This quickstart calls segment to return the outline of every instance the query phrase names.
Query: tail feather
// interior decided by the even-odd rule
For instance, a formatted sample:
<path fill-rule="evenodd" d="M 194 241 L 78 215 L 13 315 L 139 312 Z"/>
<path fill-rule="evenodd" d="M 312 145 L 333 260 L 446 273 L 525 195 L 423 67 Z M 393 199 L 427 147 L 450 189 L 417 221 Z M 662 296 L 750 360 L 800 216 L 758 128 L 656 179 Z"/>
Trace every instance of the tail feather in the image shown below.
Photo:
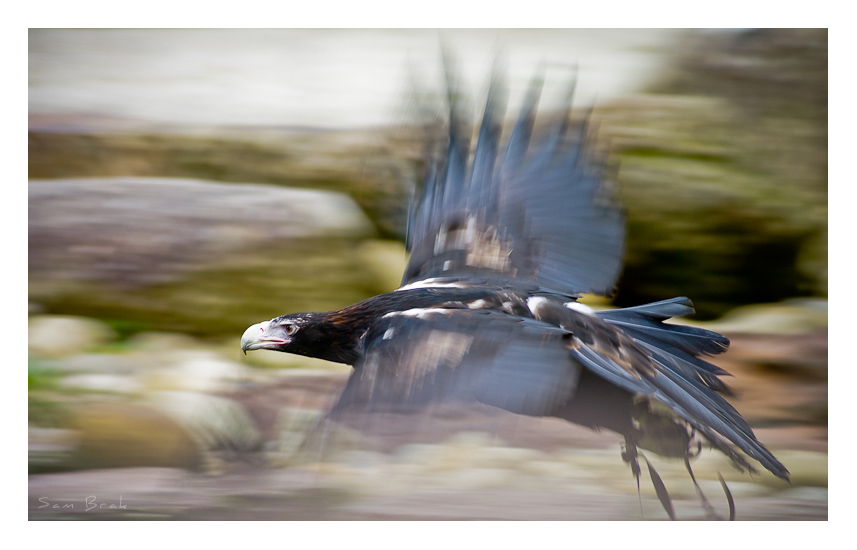
<path fill-rule="evenodd" d="M 666 404 L 689 422 L 715 446 L 733 459 L 739 466 L 749 468 L 747 462 L 731 448 L 730 442 L 758 461 L 776 476 L 787 479 L 788 471 L 756 438 L 751 428 L 735 409 L 719 393 L 730 393 L 727 386 L 718 378 L 728 372 L 699 358 L 702 354 L 716 354 L 724 352 L 729 344 L 728 339 L 720 334 L 700 328 L 668 324 L 662 322 L 676 315 L 685 315 L 693 312 L 692 303 L 686 298 L 676 298 L 630 308 L 599 312 L 598 316 L 618 328 L 651 354 L 651 359 L 657 363 L 660 376 L 648 377 L 648 383 L 657 389 L 651 395 Z"/>
<path fill-rule="evenodd" d="M 691 301 L 685 297 L 677 297 L 671 299 L 625 308 L 600 312 L 599 315 L 606 319 L 611 319 L 615 317 L 624 317 L 631 316 L 632 314 L 659 320 L 664 320 L 675 317 L 693 314 L 695 310 Z"/>
<path fill-rule="evenodd" d="M 657 345 L 665 344 L 695 356 L 702 354 L 716 355 L 725 352 L 729 345 L 729 340 L 721 334 L 701 328 L 678 325 L 665 325 L 663 321 L 675 316 L 681 316 L 695 313 L 691 302 L 687 298 L 681 297 L 636 307 L 600 312 L 599 316 L 611 323 L 620 327 L 627 332 L 633 332 L 645 341 Z"/>
<path fill-rule="evenodd" d="M 712 390 L 728 395 L 734 395 L 732 391 L 718 376 L 731 375 L 726 371 L 683 351 L 665 344 L 651 341 L 645 335 L 632 330 L 625 331 L 647 349 L 653 353 L 656 359 L 662 363 L 675 367 L 686 379 L 699 381 Z"/>

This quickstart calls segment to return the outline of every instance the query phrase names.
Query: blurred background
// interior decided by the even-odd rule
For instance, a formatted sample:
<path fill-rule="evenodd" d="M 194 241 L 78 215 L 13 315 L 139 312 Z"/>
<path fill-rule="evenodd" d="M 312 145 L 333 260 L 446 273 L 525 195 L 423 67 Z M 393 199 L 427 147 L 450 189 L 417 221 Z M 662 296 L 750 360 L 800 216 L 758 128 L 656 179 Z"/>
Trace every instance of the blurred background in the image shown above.
<path fill-rule="evenodd" d="M 683 295 L 693 299 L 698 315 L 685 321 L 725 333 L 734 344 L 717 363 L 733 373 L 734 403 L 762 440 L 793 473 L 791 485 L 764 473 L 748 477 L 707 450 L 693 463 L 701 485 L 723 516 L 727 509 L 716 475 L 723 473 L 736 500 L 739 519 L 827 519 L 827 30 L 603 30 L 29 30 L 29 478 L 31 519 L 666 519 L 652 487 L 643 480 L 641 500 L 631 473 L 619 456 L 619 439 L 550 419 L 523 418 L 475 408 L 437 411 L 432 419 L 378 418 L 306 439 L 351 372 L 349 367 L 266 351 L 242 356 L 237 342 L 246 326 L 288 312 L 334 309 L 397 287 L 407 257 L 402 243 L 408 199 L 422 172 L 428 142 L 442 137 L 444 83 L 440 47 L 449 49 L 476 121 L 497 58 L 510 88 L 509 118 L 513 118 L 529 81 L 539 69 L 546 76 L 541 110 L 557 109 L 576 74 L 575 107 L 591 110 L 599 145 L 610 153 L 629 223 L 626 267 L 616 297 L 586 300 L 596 307 L 621 307 Z M 683 465 L 652 456 L 683 520 L 705 517 Z"/>

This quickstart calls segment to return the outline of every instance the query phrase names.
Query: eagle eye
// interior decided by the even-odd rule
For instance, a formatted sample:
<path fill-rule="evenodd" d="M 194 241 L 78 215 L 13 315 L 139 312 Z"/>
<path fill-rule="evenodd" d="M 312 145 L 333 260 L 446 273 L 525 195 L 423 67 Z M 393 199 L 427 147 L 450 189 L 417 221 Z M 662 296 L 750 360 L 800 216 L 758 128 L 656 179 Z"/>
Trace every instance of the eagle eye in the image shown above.
<path fill-rule="evenodd" d="M 289 321 L 287 321 L 281 324 L 285 329 L 288 336 L 292 336 L 298 331 L 299 327 L 298 325 Z"/>

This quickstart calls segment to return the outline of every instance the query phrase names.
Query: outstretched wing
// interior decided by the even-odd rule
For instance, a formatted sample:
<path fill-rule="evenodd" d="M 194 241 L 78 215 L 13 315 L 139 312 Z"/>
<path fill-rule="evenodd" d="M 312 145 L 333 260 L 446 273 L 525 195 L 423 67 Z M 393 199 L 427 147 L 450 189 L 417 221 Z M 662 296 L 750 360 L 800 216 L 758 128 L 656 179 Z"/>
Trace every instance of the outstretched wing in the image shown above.
<path fill-rule="evenodd" d="M 570 123 L 568 111 L 541 135 L 533 135 L 534 118 L 540 87 L 534 83 L 503 154 L 499 155 L 503 98 L 498 84 L 494 84 L 489 96 L 473 160 L 469 162 L 470 135 L 451 107 L 449 144 L 446 156 L 429 167 L 421 194 L 414 202 L 409 221 L 408 247 L 412 253 L 402 281 L 403 285 L 428 278 L 482 276 L 531 280 L 546 289 L 569 295 L 590 292 L 601 294 L 611 293 L 621 269 L 624 250 L 625 220 L 605 179 L 603 165 L 586 144 L 586 123 Z"/>
<path fill-rule="evenodd" d="M 537 416 L 549 415 L 572 398 L 580 371 L 579 366 L 572 361 L 564 343 L 568 336 L 566 331 L 529 319 L 483 310 L 433 308 L 408 310 L 388 314 L 374 323 L 364 337 L 364 356 L 358 363 L 331 414 L 335 416 L 344 411 L 364 408 L 389 412 L 400 412 L 432 402 L 472 399 L 516 413 Z"/>

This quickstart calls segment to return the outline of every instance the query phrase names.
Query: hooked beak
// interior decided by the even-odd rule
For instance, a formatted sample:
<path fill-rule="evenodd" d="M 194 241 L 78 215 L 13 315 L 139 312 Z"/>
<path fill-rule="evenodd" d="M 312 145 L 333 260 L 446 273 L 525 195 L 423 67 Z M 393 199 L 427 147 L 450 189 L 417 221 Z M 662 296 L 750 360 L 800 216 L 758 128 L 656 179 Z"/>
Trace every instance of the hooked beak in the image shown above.
<path fill-rule="evenodd" d="M 244 332 L 241 338 L 241 348 L 245 355 L 248 350 L 267 349 L 272 349 L 285 344 L 289 344 L 289 340 L 270 334 L 271 322 L 265 321 L 251 326 Z"/>

